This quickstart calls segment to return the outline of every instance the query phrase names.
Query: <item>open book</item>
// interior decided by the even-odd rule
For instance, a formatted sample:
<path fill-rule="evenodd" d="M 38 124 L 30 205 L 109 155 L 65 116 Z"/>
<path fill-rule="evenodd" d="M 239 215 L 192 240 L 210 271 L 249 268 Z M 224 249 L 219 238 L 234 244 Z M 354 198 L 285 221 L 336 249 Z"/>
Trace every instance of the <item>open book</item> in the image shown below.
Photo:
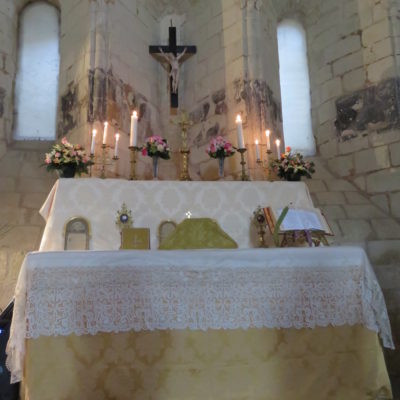
<path fill-rule="evenodd" d="M 305 209 L 307 208 L 275 208 L 267 207 L 263 209 L 266 221 L 272 234 L 273 234 L 278 223 L 279 233 L 283 233 L 289 231 L 318 231 L 323 233 L 326 235 L 333 235 L 333 233 L 324 217 L 319 209 L 315 208 Z M 281 219 L 281 214 L 283 218 Z"/>

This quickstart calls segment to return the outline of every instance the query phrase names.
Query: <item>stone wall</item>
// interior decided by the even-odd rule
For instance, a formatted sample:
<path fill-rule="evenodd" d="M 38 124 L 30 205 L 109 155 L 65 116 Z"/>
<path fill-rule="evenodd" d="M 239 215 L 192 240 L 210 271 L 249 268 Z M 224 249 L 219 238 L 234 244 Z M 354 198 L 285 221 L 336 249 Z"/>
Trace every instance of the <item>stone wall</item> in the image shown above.
<path fill-rule="evenodd" d="M 6 153 L 7 143 L 11 138 L 12 124 L 13 120 L 12 116 L 13 108 L 13 80 L 16 70 L 15 59 L 16 61 L 16 42 L 17 38 L 15 34 L 17 28 L 15 14 L 15 5 L 10 1 L 0 4 L 0 158 Z"/>
<path fill-rule="evenodd" d="M 344 1 L 313 0 L 300 2 L 275 2 L 278 19 L 287 15 L 299 18 L 305 26 L 307 34 L 311 87 L 313 127 L 317 145 L 317 172 L 312 180 L 308 182 L 315 204 L 323 209 L 335 234 L 334 244 L 359 244 L 367 250 L 385 294 L 396 344 L 400 341 L 399 309 L 400 277 L 398 266 L 400 259 L 400 230 L 398 205 L 400 185 L 399 152 L 400 146 L 398 62 L 394 55 L 398 53 L 398 3 L 378 0 L 358 0 Z M 395 382 L 398 381 L 399 367 L 397 352 L 387 352 L 390 372 Z"/>
<path fill-rule="evenodd" d="M 52 142 L 14 142 L 13 137 L 13 104 L 14 94 L 13 82 L 15 78 L 17 59 L 18 15 L 28 1 L 24 0 L 7 0 L 0 2 L 0 309 L 4 308 L 11 299 L 21 263 L 26 252 L 38 249 L 44 223 L 38 212 L 56 178 L 53 174 L 47 173 L 41 166 L 45 154 Z M 90 26 L 87 22 L 89 7 L 89 2 L 78 2 L 70 0 L 50 1 L 60 9 L 60 62 L 58 120 L 57 136 L 68 135 L 78 137 L 80 131 L 86 131 L 87 115 L 86 107 L 88 82 L 86 65 L 89 59 L 88 44 L 87 38 Z"/>
<path fill-rule="evenodd" d="M 38 212 L 55 181 L 55 176 L 47 173 L 41 168 L 43 153 L 49 148 L 47 143 L 38 144 L 37 142 L 18 142 L 8 147 L 6 154 L 0 160 L 0 311 L 9 303 L 12 298 L 20 267 L 26 253 L 38 249 L 44 225 L 44 221 Z"/>

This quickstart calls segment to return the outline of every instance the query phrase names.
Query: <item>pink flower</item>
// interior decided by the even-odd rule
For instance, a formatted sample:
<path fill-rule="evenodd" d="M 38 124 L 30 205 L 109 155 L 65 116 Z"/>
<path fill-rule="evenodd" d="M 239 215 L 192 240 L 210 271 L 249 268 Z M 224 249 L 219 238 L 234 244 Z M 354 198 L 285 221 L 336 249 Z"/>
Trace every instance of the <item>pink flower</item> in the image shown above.
<path fill-rule="evenodd" d="M 46 158 L 45 162 L 46 164 L 50 164 L 51 162 L 51 160 L 50 159 Z"/>
<path fill-rule="evenodd" d="M 59 158 L 61 155 L 61 153 L 57 152 L 55 153 L 55 157 Z"/>
<path fill-rule="evenodd" d="M 148 153 L 146 148 L 142 148 L 142 154 L 143 156 L 147 156 L 148 154 Z"/>
<path fill-rule="evenodd" d="M 62 144 L 64 145 L 68 144 L 68 139 L 67 141 L 66 137 L 63 137 L 61 141 Z"/>

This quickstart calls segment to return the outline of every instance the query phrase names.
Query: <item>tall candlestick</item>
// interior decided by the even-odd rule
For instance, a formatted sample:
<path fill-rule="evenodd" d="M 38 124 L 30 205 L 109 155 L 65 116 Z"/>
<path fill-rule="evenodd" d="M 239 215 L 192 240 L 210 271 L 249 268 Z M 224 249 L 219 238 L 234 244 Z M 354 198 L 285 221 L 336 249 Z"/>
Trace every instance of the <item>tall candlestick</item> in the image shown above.
<path fill-rule="evenodd" d="M 136 111 L 133 111 L 131 118 L 130 138 L 130 147 L 137 147 L 137 136 L 138 120 L 138 116 Z"/>
<path fill-rule="evenodd" d="M 280 158 L 280 140 L 278 139 L 276 139 L 275 144 L 276 142 L 277 152 L 277 156 L 279 160 Z"/>
<path fill-rule="evenodd" d="M 256 159 L 259 160 L 260 160 L 260 155 L 259 142 L 257 139 L 255 142 L 256 155 Z"/>
<path fill-rule="evenodd" d="M 103 140 L 103 145 L 107 144 L 106 143 L 108 130 L 108 122 L 106 122 L 108 121 L 104 122 Z"/>
<path fill-rule="evenodd" d="M 237 136 L 238 148 L 241 149 L 245 148 L 244 143 L 243 133 L 242 120 L 240 115 L 238 114 L 236 118 L 237 130 Z"/>
<path fill-rule="evenodd" d="M 118 134 L 117 132 L 115 135 L 115 143 L 114 154 L 114 158 L 118 158 L 118 147 L 120 136 L 119 132 Z"/>
<path fill-rule="evenodd" d="M 95 129 L 93 129 L 92 133 L 91 148 L 91 152 L 90 150 L 91 155 L 94 155 L 95 149 L 95 139 L 97 132 L 97 130 Z"/>
<path fill-rule="evenodd" d="M 270 150 L 270 130 L 266 130 L 265 134 L 266 132 L 267 144 L 267 150 Z"/>

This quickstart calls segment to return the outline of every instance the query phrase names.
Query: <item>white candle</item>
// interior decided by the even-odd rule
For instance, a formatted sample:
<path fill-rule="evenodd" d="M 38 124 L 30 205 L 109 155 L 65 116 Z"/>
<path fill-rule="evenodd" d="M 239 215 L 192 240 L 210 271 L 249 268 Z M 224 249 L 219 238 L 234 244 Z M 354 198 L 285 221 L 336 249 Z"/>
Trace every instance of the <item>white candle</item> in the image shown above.
<path fill-rule="evenodd" d="M 91 148 L 91 152 L 90 150 L 91 155 L 94 155 L 95 149 L 95 139 L 97 132 L 97 130 L 95 129 L 93 129 L 92 133 Z"/>
<path fill-rule="evenodd" d="M 260 155 L 259 142 L 257 139 L 255 142 L 256 154 L 256 158 L 258 162 L 260 159 Z"/>
<path fill-rule="evenodd" d="M 236 118 L 237 130 L 237 138 L 238 148 L 241 149 L 245 148 L 244 143 L 243 133 L 242 120 L 240 115 L 238 114 Z"/>
<path fill-rule="evenodd" d="M 118 156 L 118 147 L 120 136 L 119 132 L 118 134 L 117 132 L 115 135 L 115 140 L 114 157 L 117 158 Z"/>
<path fill-rule="evenodd" d="M 107 144 L 106 143 L 108 130 L 108 122 L 104 122 L 103 140 L 103 145 Z"/>
<path fill-rule="evenodd" d="M 138 120 L 138 116 L 136 111 L 133 111 L 131 118 L 130 138 L 130 147 L 137 147 L 137 134 Z"/>
<path fill-rule="evenodd" d="M 267 146 L 267 150 L 270 150 L 270 130 L 266 130 Z"/>
<path fill-rule="evenodd" d="M 277 156 L 279 160 L 280 158 L 280 140 L 278 139 L 276 139 L 275 144 L 276 142 L 277 152 Z"/>

